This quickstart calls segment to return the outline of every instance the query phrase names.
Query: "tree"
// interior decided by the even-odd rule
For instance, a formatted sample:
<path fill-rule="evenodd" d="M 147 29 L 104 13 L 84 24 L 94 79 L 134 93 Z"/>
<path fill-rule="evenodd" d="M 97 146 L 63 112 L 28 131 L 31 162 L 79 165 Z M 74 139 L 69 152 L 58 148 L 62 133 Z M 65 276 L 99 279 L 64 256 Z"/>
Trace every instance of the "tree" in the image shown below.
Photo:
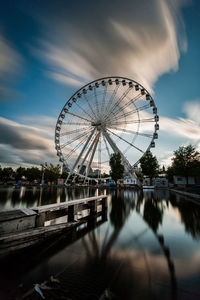
<path fill-rule="evenodd" d="M 142 173 L 145 175 L 150 177 L 150 181 L 152 185 L 152 178 L 158 175 L 159 171 L 159 165 L 156 157 L 152 155 L 153 154 L 149 151 L 147 151 L 142 157 L 140 160 L 140 165 L 142 169 Z"/>
<path fill-rule="evenodd" d="M 123 177 L 124 171 L 124 167 L 121 160 L 121 156 L 120 153 L 115 153 L 111 154 L 111 155 L 109 163 L 111 168 L 110 174 L 112 178 L 116 183 L 117 181 L 117 180 Z"/>
<path fill-rule="evenodd" d="M 22 179 L 23 176 L 26 176 L 26 169 L 20 166 L 20 167 L 16 169 L 15 174 L 15 180 L 18 180 Z"/>
<path fill-rule="evenodd" d="M 45 168 L 44 173 L 44 178 L 50 181 L 52 181 L 56 180 L 60 177 L 61 169 L 60 165 L 54 166 L 51 164 L 48 167 L 48 164 Z"/>
<path fill-rule="evenodd" d="M 61 177 L 61 178 L 66 179 L 67 179 L 67 178 L 69 174 L 68 172 L 64 171 L 63 170 Z"/>
<path fill-rule="evenodd" d="M 2 169 L 1 176 L 1 180 L 3 181 L 7 181 L 13 179 L 14 173 L 15 173 L 13 169 L 11 167 L 7 167 L 7 168 Z"/>
<path fill-rule="evenodd" d="M 174 175 L 185 176 L 188 184 L 188 177 L 191 176 L 196 176 L 200 175 L 200 152 L 196 151 L 194 146 L 190 145 L 186 146 L 180 146 L 178 150 L 174 151 L 174 156 L 172 159 L 172 165 L 170 171 L 170 172 L 174 174 Z"/>
<path fill-rule="evenodd" d="M 30 167 L 32 168 L 27 168 L 26 172 L 26 176 L 27 180 L 31 181 L 36 180 L 40 180 L 42 176 L 42 171 L 37 167 Z"/>

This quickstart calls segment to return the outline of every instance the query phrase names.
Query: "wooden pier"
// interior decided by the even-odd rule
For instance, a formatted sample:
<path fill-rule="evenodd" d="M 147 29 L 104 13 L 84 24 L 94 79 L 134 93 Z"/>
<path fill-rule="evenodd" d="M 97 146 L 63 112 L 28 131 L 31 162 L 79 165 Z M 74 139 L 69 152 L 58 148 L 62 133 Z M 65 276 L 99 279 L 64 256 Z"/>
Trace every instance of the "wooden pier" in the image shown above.
<path fill-rule="evenodd" d="M 17 209 L 4 211 L 0 212 L 0 257 L 6 256 L 31 246 L 41 243 L 54 236 L 60 234 L 65 231 L 80 227 L 84 223 L 92 222 L 95 223 L 100 216 L 107 213 L 107 196 L 104 195 L 65 202 L 35 207 L 28 209 Z"/>

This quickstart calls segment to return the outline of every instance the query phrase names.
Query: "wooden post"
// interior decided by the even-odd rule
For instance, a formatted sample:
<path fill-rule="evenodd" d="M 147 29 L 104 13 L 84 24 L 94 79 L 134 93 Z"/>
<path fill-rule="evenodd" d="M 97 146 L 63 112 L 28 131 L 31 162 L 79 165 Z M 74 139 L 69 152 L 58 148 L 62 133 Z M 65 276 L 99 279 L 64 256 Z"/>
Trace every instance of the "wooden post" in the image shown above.
<path fill-rule="evenodd" d="M 44 227 L 45 223 L 46 216 L 46 212 L 41 212 L 43 213 L 39 213 L 36 218 L 36 227 Z"/>
<path fill-rule="evenodd" d="M 90 216 L 96 215 L 97 211 L 97 200 L 92 200 L 94 201 L 91 201 L 89 205 L 90 211 Z"/>
<path fill-rule="evenodd" d="M 107 209 L 107 198 L 102 198 L 102 211 L 105 209 Z"/>
<path fill-rule="evenodd" d="M 68 208 L 68 222 L 73 222 L 74 220 L 74 205 L 70 205 Z"/>

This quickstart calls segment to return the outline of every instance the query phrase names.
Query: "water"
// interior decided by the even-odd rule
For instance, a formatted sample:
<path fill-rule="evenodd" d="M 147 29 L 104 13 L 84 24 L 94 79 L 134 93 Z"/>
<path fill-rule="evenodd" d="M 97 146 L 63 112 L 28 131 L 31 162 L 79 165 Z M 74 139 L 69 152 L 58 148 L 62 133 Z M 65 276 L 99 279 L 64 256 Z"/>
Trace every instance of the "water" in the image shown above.
<path fill-rule="evenodd" d="M 90 299 L 107 299 L 101 295 L 109 294 L 111 299 L 200 299 L 200 205 L 185 198 L 165 190 L 138 192 L 131 190 L 109 190 L 109 204 L 107 218 L 103 219 L 98 226 L 74 233 L 50 242 L 42 247 L 28 251 L 21 257 L 1 263 L 0 284 L 2 299 L 6 299 L 7 295 L 15 296 L 20 290 L 27 291 L 36 283 L 44 282 L 52 275 L 60 279 L 62 290 L 67 290 L 68 299 Z M 44 204 L 64 201 L 92 196 L 101 192 L 94 189 L 48 189 L 42 190 L 36 189 L 12 190 L 14 189 L 0 190 L 1 200 L 0 204 L 2 209 L 18 207 L 29 207 Z"/>

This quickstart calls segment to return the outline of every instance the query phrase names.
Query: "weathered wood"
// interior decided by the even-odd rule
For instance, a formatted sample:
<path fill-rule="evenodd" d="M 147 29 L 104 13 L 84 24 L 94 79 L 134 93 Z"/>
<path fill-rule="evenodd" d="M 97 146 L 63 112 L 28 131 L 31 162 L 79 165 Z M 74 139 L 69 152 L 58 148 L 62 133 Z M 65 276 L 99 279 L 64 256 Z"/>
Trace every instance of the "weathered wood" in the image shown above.
<path fill-rule="evenodd" d="M 68 201 L 66 202 L 53 204 L 47 205 L 36 207 L 30 208 L 33 210 L 38 213 L 40 213 L 46 211 L 51 211 L 66 208 L 71 205 L 85 203 L 95 200 L 97 200 L 107 198 L 107 196 L 106 195 L 102 195 L 100 196 L 92 197 L 80 199 L 78 200 Z"/>
<path fill-rule="evenodd" d="M 53 219 L 62 217 L 67 215 L 68 213 L 68 208 L 65 208 L 61 210 L 51 211 L 47 211 L 45 214 L 45 221 L 49 221 Z"/>
<path fill-rule="evenodd" d="M 0 222 L 5 222 L 3 221 L 10 220 L 8 221 L 12 220 L 17 219 L 21 217 L 31 216 L 37 214 L 32 209 L 26 208 L 22 208 L 24 209 L 16 209 L 6 210 L 0 211 Z"/>
<path fill-rule="evenodd" d="M 17 232 L 29 229 L 30 228 L 34 228 L 35 226 L 36 214 L 37 216 L 36 212 L 30 209 L 16 209 L 8 211 L 8 210 L 0 212 L 0 235 L 5 234 Z"/>
<path fill-rule="evenodd" d="M 91 216 L 96 214 L 97 212 L 97 200 L 94 200 L 89 203 L 90 213 Z"/>
<path fill-rule="evenodd" d="M 107 208 L 105 206 L 107 195 L 102 195 L 97 197 L 93 197 L 70 201 L 37 207 L 30 209 L 4 211 L 0 213 L 0 233 L 4 234 L 0 238 L 0 255 L 3 254 L 12 252 L 16 250 L 22 249 L 38 243 L 60 232 L 63 230 L 75 228 L 83 223 L 87 223 L 89 227 L 97 223 L 97 217 L 104 214 L 103 220 L 105 217 L 105 212 L 103 212 L 103 207 Z M 65 223 L 58 224 L 45 226 L 46 221 L 52 221 L 63 216 L 67 216 L 67 219 L 63 221 Z M 86 214 L 82 213 L 86 211 Z"/>
<path fill-rule="evenodd" d="M 102 199 L 102 210 L 106 209 L 108 205 L 107 202 L 107 197 L 106 197 Z"/>

